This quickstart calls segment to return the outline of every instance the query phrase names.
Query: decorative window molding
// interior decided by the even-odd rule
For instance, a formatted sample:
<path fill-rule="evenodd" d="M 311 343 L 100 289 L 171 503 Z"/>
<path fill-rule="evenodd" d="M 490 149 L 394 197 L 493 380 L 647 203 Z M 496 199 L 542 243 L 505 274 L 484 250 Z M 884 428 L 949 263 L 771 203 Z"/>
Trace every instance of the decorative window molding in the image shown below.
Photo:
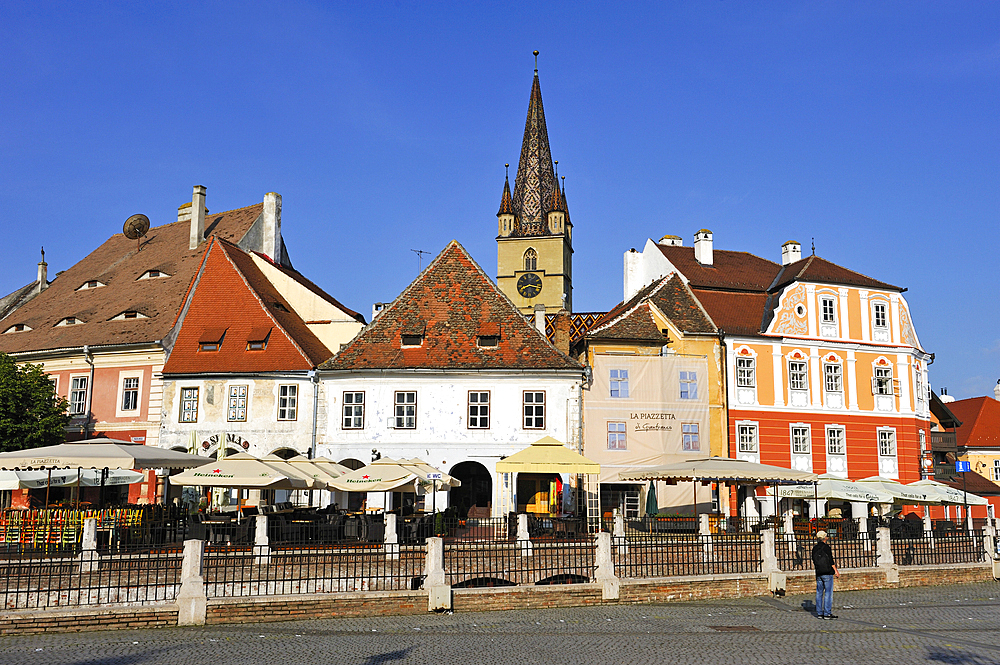
<path fill-rule="evenodd" d="M 490 391 L 469 391 L 468 396 L 468 422 L 467 427 L 470 429 L 490 429 Z"/>
<path fill-rule="evenodd" d="M 524 263 L 524 271 L 537 271 L 537 260 L 538 256 L 535 249 L 529 247 L 524 253 L 523 257 Z"/>
<path fill-rule="evenodd" d="M 245 422 L 247 419 L 249 396 L 249 386 L 246 384 L 233 384 L 228 387 L 227 422 Z"/>
<path fill-rule="evenodd" d="M 362 391 L 345 391 L 343 394 L 343 408 L 342 429 L 364 429 L 365 393 Z"/>
<path fill-rule="evenodd" d="M 140 411 L 143 398 L 144 373 L 140 370 L 124 370 L 119 373 L 117 402 L 116 409 L 116 417 L 137 417 Z"/>
<path fill-rule="evenodd" d="M 877 429 L 877 435 L 879 462 L 879 475 L 890 478 L 898 478 L 898 465 L 896 432 L 895 428 L 887 427 L 881 427 Z"/>
<path fill-rule="evenodd" d="M 759 437 L 758 439 L 759 425 L 757 422 L 745 421 L 736 421 L 737 432 L 738 458 L 754 462 L 759 462 Z"/>
<path fill-rule="evenodd" d="M 873 341 L 886 343 L 891 342 L 891 335 L 889 327 L 889 319 L 890 305 L 888 301 L 880 298 L 874 298 L 870 300 L 871 315 L 872 337 Z"/>
<path fill-rule="evenodd" d="M 821 337 L 835 338 L 839 337 L 838 316 L 838 300 L 837 296 L 830 294 L 821 294 L 817 296 L 819 300 L 820 317 L 819 324 Z"/>
<path fill-rule="evenodd" d="M 735 350 L 736 398 L 737 403 L 743 405 L 751 405 L 757 403 L 756 380 L 756 352 L 745 345 Z"/>
<path fill-rule="evenodd" d="M 69 395 L 69 414 L 73 416 L 83 416 L 87 415 L 87 399 L 89 380 L 88 375 L 79 375 L 75 376 L 71 376 Z"/>
<path fill-rule="evenodd" d="M 809 407 L 809 357 L 799 349 L 795 349 L 786 355 L 788 376 L 789 405 L 795 407 Z"/>
<path fill-rule="evenodd" d="M 846 428 L 841 425 L 827 425 L 825 429 L 826 431 L 826 450 L 827 472 L 844 478 L 848 478 L 848 473 L 846 447 Z"/>
<path fill-rule="evenodd" d="M 879 411 L 890 412 L 895 410 L 895 399 L 900 393 L 899 379 L 894 377 L 893 364 L 885 356 L 880 356 L 872 363 L 873 371 L 871 383 L 872 393 L 875 397 L 875 409 Z"/>
<path fill-rule="evenodd" d="M 607 450 L 622 451 L 627 450 L 627 443 L 626 422 L 621 422 L 608 421 L 607 425 L 608 443 Z"/>

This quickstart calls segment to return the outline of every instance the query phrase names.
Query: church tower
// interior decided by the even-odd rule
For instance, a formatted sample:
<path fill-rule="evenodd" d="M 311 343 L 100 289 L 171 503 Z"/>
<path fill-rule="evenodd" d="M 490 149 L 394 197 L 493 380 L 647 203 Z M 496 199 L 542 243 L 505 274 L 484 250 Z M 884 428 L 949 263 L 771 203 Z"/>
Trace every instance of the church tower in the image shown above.
<path fill-rule="evenodd" d="M 519 163 L 512 194 L 508 177 L 505 181 L 498 216 L 497 250 L 498 254 L 497 285 L 524 314 L 531 314 L 537 305 L 543 305 L 547 313 L 554 313 L 562 309 L 572 311 L 572 227 L 566 202 L 565 187 L 560 187 L 550 150 L 542 103 L 535 50 L 536 63 Z"/>

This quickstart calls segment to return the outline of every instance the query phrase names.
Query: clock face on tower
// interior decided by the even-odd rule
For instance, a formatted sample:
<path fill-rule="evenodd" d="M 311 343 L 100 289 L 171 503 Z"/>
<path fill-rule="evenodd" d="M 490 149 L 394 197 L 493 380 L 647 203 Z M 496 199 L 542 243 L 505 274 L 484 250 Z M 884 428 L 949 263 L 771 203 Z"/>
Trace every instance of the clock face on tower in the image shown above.
<path fill-rule="evenodd" d="M 519 294 L 526 298 L 533 298 L 537 296 L 542 289 L 542 282 L 539 276 L 533 273 L 525 273 L 517 280 L 517 290 Z"/>

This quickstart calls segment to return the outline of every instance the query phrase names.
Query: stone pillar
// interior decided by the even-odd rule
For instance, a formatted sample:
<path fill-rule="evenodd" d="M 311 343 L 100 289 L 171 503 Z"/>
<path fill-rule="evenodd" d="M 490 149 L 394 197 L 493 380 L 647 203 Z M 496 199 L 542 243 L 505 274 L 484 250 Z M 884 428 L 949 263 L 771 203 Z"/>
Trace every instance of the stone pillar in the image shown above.
<path fill-rule="evenodd" d="M 710 557 L 713 552 L 713 545 L 712 536 L 709 523 L 709 514 L 699 514 L 699 531 L 698 531 L 702 544 L 703 552 L 706 557 Z"/>
<path fill-rule="evenodd" d="M 761 572 L 766 575 L 780 570 L 776 556 L 775 545 L 775 530 L 770 528 L 761 530 L 761 555 L 762 559 L 761 568 Z"/>
<path fill-rule="evenodd" d="M 866 551 L 870 551 L 871 547 L 871 542 L 868 537 L 868 502 L 852 502 L 852 517 L 857 520 L 859 537 L 861 538 Z"/>
<path fill-rule="evenodd" d="M 521 556 L 533 556 L 533 545 L 530 539 L 528 528 L 528 514 L 521 513 L 517 515 L 517 534 L 516 538 Z"/>
<path fill-rule="evenodd" d="M 612 538 L 617 541 L 618 554 L 621 558 L 628 554 L 628 545 L 625 532 L 624 521 L 624 517 L 616 510 L 614 517 L 614 522 Z"/>
<path fill-rule="evenodd" d="M 886 582 L 899 582 L 898 570 L 898 566 L 894 563 L 889 530 L 887 527 L 878 527 L 876 535 L 877 549 L 877 566 L 882 569 L 886 577 Z"/>
<path fill-rule="evenodd" d="M 428 611 L 451 609 L 452 605 L 451 587 L 446 582 L 444 567 L 444 550 L 443 539 L 439 537 L 434 537 L 426 539 L 426 554 L 423 584 L 422 588 L 428 592 Z"/>
<path fill-rule="evenodd" d="M 595 581 L 602 584 L 602 600 L 618 600 L 620 596 L 620 581 L 615 573 L 612 555 L 612 535 L 606 532 L 599 532 L 595 538 L 596 549 L 595 556 Z"/>
<path fill-rule="evenodd" d="M 796 539 L 794 531 L 794 524 L 793 522 L 794 516 L 790 507 L 785 512 L 783 516 L 784 521 L 783 522 L 784 538 L 788 545 L 789 552 L 794 552 L 796 548 Z"/>
<path fill-rule="evenodd" d="M 257 565 L 268 565 L 270 562 L 269 533 L 269 515 L 259 514 L 253 517 L 255 521 L 254 528 L 255 533 L 254 550 L 254 560 Z"/>
<path fill-rule="evenodd" d="M 397 531 L 397 514 L 387 513 L 385 517 L 384 548 L 385 558 L 392 560 L 399 559 L 400 554 L 399 549 Z"/>
<path fill-rule="evenodd" d="M 924 506 L 922 521 L 923 521 L 923 528 L 925 536 L 929 539 L 929 548 L 934 549 L 935 545 L 933 531 L 933 525 L 931 520 L 929 506 Z"/>
<path fill-rule="evenodd" d="M 84 520 L 81 544 L 81 552 L 77 559 L 80 564 L 80 570 L 81 574 L 94 573 L 99 570 L 100 556 L 97 550 L 96 538 L 97 526 L 97 518 L 88 518 Z"/>
<path fill-rule="evenodd" d="M 185 540 L 184 545 L 181 576 L 181 585 L 176 601 L 178 608 L 178 626 L 195 625 L 204 625 L 206 621 L 207 609 L 207 599 L 204 581 L 202 574 L 205 542 L 200 540 Z"/>

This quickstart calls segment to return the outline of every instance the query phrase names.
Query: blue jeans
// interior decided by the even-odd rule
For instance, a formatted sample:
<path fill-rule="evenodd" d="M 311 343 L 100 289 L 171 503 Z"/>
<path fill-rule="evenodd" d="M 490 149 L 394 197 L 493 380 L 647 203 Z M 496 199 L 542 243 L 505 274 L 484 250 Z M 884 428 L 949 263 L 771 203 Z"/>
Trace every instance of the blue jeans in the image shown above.
<path fill-rule="evenodd" d="M 815 605 L 818 616 L 826 616 L 832 614 L 832 599 L 834 575 L 823 575 L 816 578 L 817 585 Z"/>

